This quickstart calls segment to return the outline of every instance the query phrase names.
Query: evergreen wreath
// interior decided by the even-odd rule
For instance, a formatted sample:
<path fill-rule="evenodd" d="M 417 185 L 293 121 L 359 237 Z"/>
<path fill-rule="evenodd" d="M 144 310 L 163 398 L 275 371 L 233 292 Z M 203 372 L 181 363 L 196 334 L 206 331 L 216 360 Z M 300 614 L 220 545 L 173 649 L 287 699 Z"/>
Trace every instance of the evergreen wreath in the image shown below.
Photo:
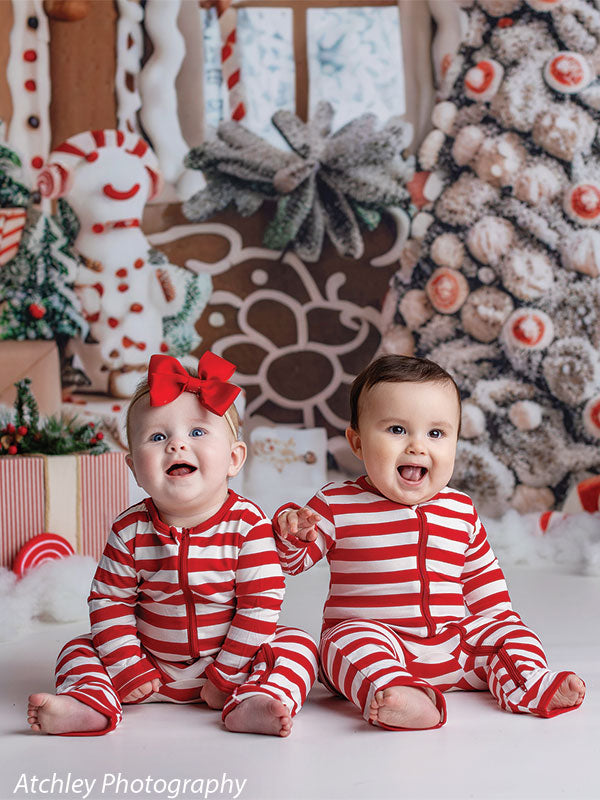
<path fill-rule="evenodd" d="M 242 217 L 256 213 L 265 200 L 277 201 L 276 212 L 264 235 L 263 243 L 268 248 L 280 250 L 290 247 L 306 262 L 316 262 L 321 254 L 325 232 L 341 256 L 359 259 L 364 251 L 361 227 L 373 231 L 379 224 L 382 212 L 391 207 L 410 207 L 410 196 L 406 186 L 415 171 L 412 157 L 404 159 L 401 154 L 412 138 L 412 127 L 398 117 L 391 118 L 378 132 L 374 114 L 365 114 L 351 121 L 332 134 L 333 107 L 324 101 L 318 104 L 313 118 L 307 124 L 288 110 L 279 110 L 272 116 L 272 123 L 290 146 L 291 152 L 277 149 L 238 123 L 231 121 L 221 123 L 217 130 L 217 138 L 191 150 L 185 160 L 186 166 L 203 171 L 208 186 L 183 203 L 183 213 L 191 221 L 203 221 L 233 203 Z"/>

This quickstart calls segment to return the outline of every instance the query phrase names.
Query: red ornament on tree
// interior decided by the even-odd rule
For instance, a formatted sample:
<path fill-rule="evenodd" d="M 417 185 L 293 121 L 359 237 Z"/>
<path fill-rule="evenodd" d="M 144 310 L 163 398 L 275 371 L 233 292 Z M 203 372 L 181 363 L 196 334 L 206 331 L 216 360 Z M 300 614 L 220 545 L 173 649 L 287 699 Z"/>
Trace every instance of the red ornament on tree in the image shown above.
<path fill-rule="evenodd" d="M 36 319 L 40 319 L 44 317 L 46 313 L 46 309 L 41 305 L 36 303 L 31 303 L 28 308 L 30 315 Z"/>

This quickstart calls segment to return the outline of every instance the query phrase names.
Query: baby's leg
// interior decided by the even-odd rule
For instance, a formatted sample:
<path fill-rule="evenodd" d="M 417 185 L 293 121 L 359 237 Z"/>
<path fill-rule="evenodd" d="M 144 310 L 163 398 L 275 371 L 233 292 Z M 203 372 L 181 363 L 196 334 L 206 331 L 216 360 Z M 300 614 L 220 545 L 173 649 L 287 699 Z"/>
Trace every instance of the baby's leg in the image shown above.
<path fill-rule="evenodd" d="M 30 695 L 27 716 L 28 722 L 33 730 L 52 734 L 97 735 L 106 733 L 114 729 L 122 717 L 121 704 L 109 678 L 93 647 L 90 634 L 85 634 L 69 642 L 63 649 L 58 657 L 56 671 L 56 695 L 37 693 Z"/>
<path fill-rule="evenodd" d="M 406 667 L 406 660 L 400 641 L 391 629 L 379 622 L 362 620 L 350 620 L 339 624 L 325 632 L 321 642 L 321 666 L 323 675 L 330 687 L 352 701 L 361 711 L 366 720 L 381 727 L 393 729 L 422 729 L 439 727 L 445 720 L 445 703 L 442 693 L 425 681 L 410 674 Z"/>
<path fill-rule="evenodd" d="M 488 686 L 502 708 L 516 713 L 530 713 L 549 718 L 576 708 L 582 703 L 585 693 L 585 683 L 572 672 L 550 672 L 541 642 L 537 636 L 521 622 L 517 615 L 507 612 L 504 619 L 487 619 L 474 617 L 465 621 L 463 642 L 475 660 L 483 660 L 485 664 Z"/>
<path fill-rule="evenodd" d="M 223 709 L 223 719 L 228 730 L 236 732 L 261 733 L 286 737 L 291 733 L 293 717 L 302 706 L 316 677 L 317 665 L 317 647 L 309 635 L 298 629 L 278 627 L 275 637 L 260 649 L 253 663 L 251 672 L 247 681 L 235 690 Z"/>

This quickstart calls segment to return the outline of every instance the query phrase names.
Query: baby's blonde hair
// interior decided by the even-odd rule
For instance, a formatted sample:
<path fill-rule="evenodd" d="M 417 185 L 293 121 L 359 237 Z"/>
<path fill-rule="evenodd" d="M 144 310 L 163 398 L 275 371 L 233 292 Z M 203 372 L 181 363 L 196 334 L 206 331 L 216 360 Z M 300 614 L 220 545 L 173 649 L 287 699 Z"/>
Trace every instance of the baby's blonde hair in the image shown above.
<path fill-rule="evenodd" d="M 132 409 L 137 402 L 143 397 L 148 394 L 150 390 L 147 378 L 145 378 L 139 382 L 129 404 L 126 416 L 126 431 L 127 443 L 129 450 L 131 450 L 132 432 Z M 240 420 L 239 415 L 234 403 L 232 403 L 223 415 L 236 441 L 240 438 Z M 187 369 L 188 374 L 192 377 L 198 377 L 197 371 L 193 369 Z"/>

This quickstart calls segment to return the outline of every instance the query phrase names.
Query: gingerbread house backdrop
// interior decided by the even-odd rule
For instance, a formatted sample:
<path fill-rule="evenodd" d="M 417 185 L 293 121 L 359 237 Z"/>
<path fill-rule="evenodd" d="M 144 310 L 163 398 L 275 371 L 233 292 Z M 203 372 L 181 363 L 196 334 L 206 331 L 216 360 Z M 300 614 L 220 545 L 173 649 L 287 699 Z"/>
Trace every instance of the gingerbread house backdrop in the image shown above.
<path fill-rule="evenodd" d="M 248 413 L 279 423 L 325 428 L 338 461 L 352 377 L 379 351 L 433 355 L 455 374 L 468 402 L 456 478 L 495 514 L 510 504 L 523 511 L 560 508 L 575 486 L 598 475 L 598 271 L 596 219 L 599 13 L 591 0 L 345 0 L 145 1 L 23 0 L 4 4 L 0 36 L 0 117 L 6 122 L 6 146 L 20 151 L 23 167 L 16 184 L 5 187 L 3 223 L 5 269 L 13 270 L 12 339 L 57 339 L 61 345 L 64 389 L 91 393 L 102 408 L 120 408 L 151 352 L 158 349 L 182 356 L 208 347 L 237 363 L 237 380 L 245 388 Z M 51 310 L 43 298 L 27 297 L 14 266 L 43 242 L 62 276 L 44 290 L 62 296 L 56 314 L 70 324 L 50 330 Z M 19 245 L 12 239 L 18 226 L 26 230 Z M 90 202 L 100 189 L 101 205 Z"/>

